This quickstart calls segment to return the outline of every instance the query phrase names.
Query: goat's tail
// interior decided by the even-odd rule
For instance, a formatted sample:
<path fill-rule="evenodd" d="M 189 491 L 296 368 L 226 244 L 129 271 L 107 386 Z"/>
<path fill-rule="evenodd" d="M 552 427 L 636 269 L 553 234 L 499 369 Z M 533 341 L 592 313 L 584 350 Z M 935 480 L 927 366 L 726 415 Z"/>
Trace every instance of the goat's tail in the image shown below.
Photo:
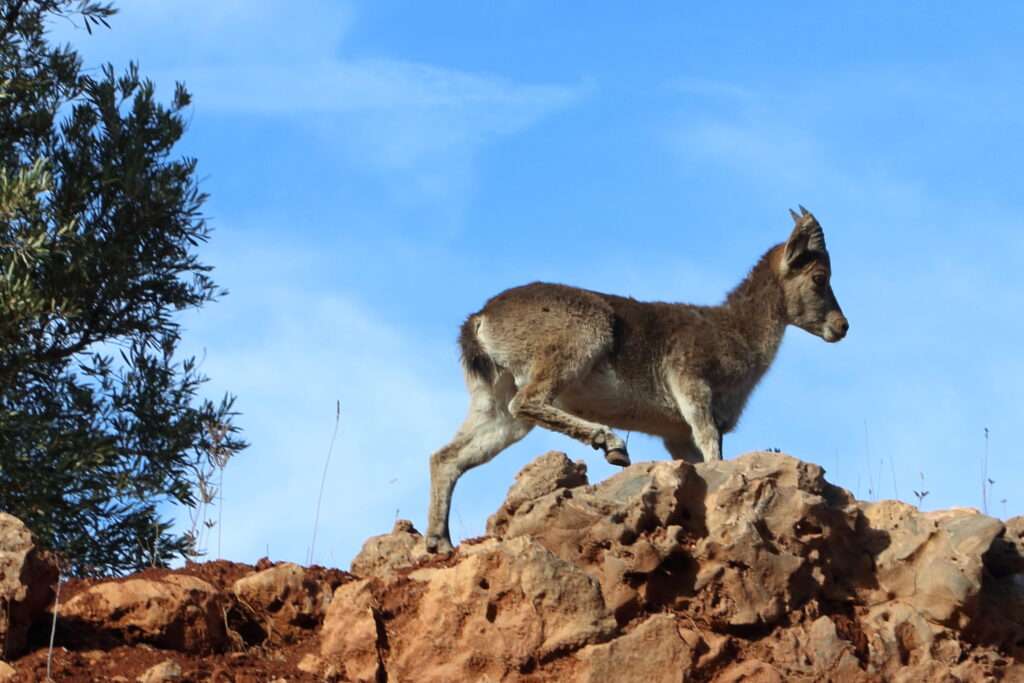
<path fill-rule="evenodd" d="M 475 376 L 489 383 L 493 383 L 497 370 L 495 363 L 483 348 L 477 335 L 480 319 L 478 314 L 473 314 L 467 318 L 461 327 L 458 341 L 461 349 L 461 358 L 463 366 L 467 374 Z"/>

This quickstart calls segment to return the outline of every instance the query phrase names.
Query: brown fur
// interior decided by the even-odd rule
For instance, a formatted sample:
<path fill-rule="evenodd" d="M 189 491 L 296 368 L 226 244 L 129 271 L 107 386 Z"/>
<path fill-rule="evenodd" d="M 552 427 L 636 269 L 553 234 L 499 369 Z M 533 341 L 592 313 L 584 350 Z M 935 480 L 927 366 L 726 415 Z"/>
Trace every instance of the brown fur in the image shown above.
<path fill-rule="evenodd" d="M 557 284 L 534 283 L 501 292 L 463 324 L 459 338 L 470 401 L 469 415 L 453 441 L 432 456 L 428 549 L 449 549 L 448 514 L 455 482 L 463 472 L 485 462 L 539 425 L 603 450 L 610 463 L 628 465 L 625 444 L 610 428 L 626 429 L 661 436 L 672 458 L 694 461 L 721 459 L 721 436 L 735 428 L 746 401 L 774 359 L 787 325 L 794 324 L 834 342 L 842 338 L 849 327 L 828 284 L 831 271 L 823 233 L 815 218 L 802 208 L 789 240 L 770 249 L 719 307 L 649 302 Z"/>

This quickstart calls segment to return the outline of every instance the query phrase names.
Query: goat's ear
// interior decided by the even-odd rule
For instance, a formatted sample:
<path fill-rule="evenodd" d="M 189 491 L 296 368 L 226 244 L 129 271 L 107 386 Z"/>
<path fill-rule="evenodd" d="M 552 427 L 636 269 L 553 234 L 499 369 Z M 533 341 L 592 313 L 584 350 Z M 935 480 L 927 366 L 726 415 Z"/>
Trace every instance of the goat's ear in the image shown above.
<path fill-rule="evenodd" d="M 827 253 L 823 232 L 816 220 L 809 213 L 802 217 L 794 215 L 796 224 L 785 246 L 784 253 L 786 267 L 792 267 L 813 252 L 823 254 Z"/>

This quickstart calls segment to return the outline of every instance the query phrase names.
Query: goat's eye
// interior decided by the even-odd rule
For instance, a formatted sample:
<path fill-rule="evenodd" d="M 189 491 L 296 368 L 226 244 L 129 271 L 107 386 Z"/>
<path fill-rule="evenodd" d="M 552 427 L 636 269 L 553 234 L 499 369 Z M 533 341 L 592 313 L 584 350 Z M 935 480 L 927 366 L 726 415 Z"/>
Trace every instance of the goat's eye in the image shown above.
<path fill-rule="evenodd" d="M 812 276 L 812 280 L 815 285 L 821 287 L 825 286 L 827 282 L 827 277 L 822 273 L 817 273 Z"/>

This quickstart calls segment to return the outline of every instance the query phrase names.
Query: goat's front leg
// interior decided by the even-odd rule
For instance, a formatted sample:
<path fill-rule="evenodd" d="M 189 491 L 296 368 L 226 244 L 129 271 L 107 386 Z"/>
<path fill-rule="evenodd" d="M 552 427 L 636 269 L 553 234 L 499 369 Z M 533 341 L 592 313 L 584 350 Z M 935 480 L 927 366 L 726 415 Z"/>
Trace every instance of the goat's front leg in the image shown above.
<path fill-rule="evenodd" d="M 593 447 L 604 451 L 606 461 L 617 466 L 625 467 L 631 465 L 624 441 L 605 426 L 582 419 L 555 407 L 552 403 L 555 393 L 549 383 L 538 382 L 529 384 L 519 391 L 510 403 L 509 410 L 516 418 L 566 435 Z"/>
<path fill-rule="evenodd" d="M 682 460 L 691 464 L 699 463 L 704 461 L 703 455 L 694 442 L 690 433 L 683 436 L 666 437 L 663 441 L 666 449 L 674 460 Z"/>
<path fill-rule="evenodd" d="M 701 453 L 705 462 L 722 460 L 722 436 L 713 418 L 712 405 L 712 393 L 710 387 L 703 381 L 678 380 L 670 382 L 670 389 L 681 415 L 691 428 L 693 441 Z"/>

